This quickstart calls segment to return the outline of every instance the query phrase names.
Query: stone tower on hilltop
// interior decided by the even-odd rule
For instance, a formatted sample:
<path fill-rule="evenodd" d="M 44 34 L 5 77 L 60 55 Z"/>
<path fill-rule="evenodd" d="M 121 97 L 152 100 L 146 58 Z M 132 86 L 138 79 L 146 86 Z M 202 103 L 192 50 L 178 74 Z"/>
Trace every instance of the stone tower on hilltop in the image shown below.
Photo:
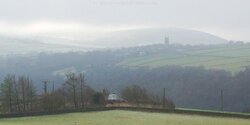
<path fill-rule="evenodd" d="M 169 37 L 165 37 L 165 42 L 164 40 L 165 45 L 169 45 L 170 43 Z"/>

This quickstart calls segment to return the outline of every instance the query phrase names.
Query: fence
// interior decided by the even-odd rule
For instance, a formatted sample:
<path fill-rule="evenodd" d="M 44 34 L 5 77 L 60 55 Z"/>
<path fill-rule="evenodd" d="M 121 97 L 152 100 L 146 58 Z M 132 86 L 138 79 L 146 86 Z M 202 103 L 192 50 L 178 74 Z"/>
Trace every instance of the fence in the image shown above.
<path fill-rule="evenodd" d="M 4 114 L 0 114 L 0 118 L 11 118 L 20 117 L 31 116 L 50 115 L 62 114 L 66 113 L 83 112 L 103 111 L 116 110 L 136 111 L 149 112 L 168 113 L 182 114 L 195 115 L 207 116 L 216 117 L 226 117 L 239 118 L 250 119 L 250 114 L 232 113 L 222 112 L 204 111 L 191 110 L 175 109 L 154 108 L 136 107 L 94 107 L 92 108 L 87 108 L 71 110 L 64 110 L 41 112 L 36 112 L 18 113 Z"/>

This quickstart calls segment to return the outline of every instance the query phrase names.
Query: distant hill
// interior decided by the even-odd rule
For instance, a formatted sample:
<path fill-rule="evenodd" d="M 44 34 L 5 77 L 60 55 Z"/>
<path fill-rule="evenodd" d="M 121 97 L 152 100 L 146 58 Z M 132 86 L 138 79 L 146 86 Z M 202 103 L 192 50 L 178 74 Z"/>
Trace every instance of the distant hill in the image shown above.
<path fill-rule="evenodd" d="M 0 56 L 10 55 L 14 55 L 33 54 L 37 54 L 40 52 L 55 52 L 53 53 L 60 52 L 79 51 L 85 51 L 90 50 L 93 48 L 78 45 L 68 44 L 62 44 L 60 40 L 55 39 L 37 38 L 28 37 L 28 38 L 13 36 L 6 36 L 0 35 L 0 46 L 2 47 L 0 50 Z M 55 41 L 56 42 L 51 42 L 51 41 Z"/>
<path fill-rule="evenodd" d="M 14 36 L 8 36 L 0 35 L 0 46 L 4 46 L 4 48 L 0 50 L 0 55 L 15 54 L 21 54 L 39 52 L 62 52 L 77 51 L 98 50 L 96 49 L 111 48 L 126 47 L 146 45 L 163 43 L 165 38 L 165 37 L 169 37 L 171 44 L 188 44 L 192 45 L 207 44 L 218 44 L 227 43 L 228 41 L 220 37 L 203 32 L 185 29 L 175 28 L 145 28 L 143 29 L 125 30 L 90 36 L 88 37 L 94 38 L 91 40 L 87 40 L 87 36 L 83 37 L 85 35 L 83 34 L 74 37 L 78 39 L 67 39 L 67 37 L 64 38 L 63 35 L 59 37 L 55 36 L 30 36 L 26 37 L 24 36 L 20 37 Z"/>
<path fill-rule="evenodd" d="M 169 37 L 170 39 L 170 43 L 179 44 L 188 44 L 192 45 L 205 44 L 219 44 L 226 43 L 229 41 L 227 40 L 222 38 L 211 34 L 199 31 L 185 29 L 175 28 L 146 28 L 144 29 L 140 29 L 128 30 L 112 32 L 102 37 L 97 40 L 92 42 L 92 43 L 102 45 L 108 47 L 114 47 L 131 46 L 135 46 L 149 44 L 163 43 L 165 37 Z"/>
<path fill-rule="evenodd" d="M 51 54 L 41 53 L 34 56 L 9 57 L 3 58 L 0 57 L 0 82 L 8 74 L 14 74 L 18 76 L 22 75 L 31 77 L 39 93 L 44 89 L 41 81 L 47 80 L 54 81 L 55 87 L 60 86 L 64 83 L 64 75 L 68 72 L 83 72 L 86 76 L 86 83 L 97 90 L 101 90 L 106 87 L 112 92 L 116 93 L 126 86 L 132 84 L 136 84 L 146 88 L 151 92 L 162 95 L 162 88 L 167 88 L 166 93 L 171 100 L 172 98 L 177 107 L 193 108 L 217 110 L 221 107 L 218 103 L 221 89 L 225 89 L 225 111 L 239 111 L 248 110 L 250 102 L 249 85 L 250 70 L 244 69 L 249 66 L 250 58 L 250 44 L 234 43 L 229 44 L 196 46 L 168 45 L 158 44 L 146 46 L 126 48 L 113 50 L 94 51 L 85 53 L 80 52 L 58 53 Z M 52 86 L 50 86 L 50 91 Z"/>

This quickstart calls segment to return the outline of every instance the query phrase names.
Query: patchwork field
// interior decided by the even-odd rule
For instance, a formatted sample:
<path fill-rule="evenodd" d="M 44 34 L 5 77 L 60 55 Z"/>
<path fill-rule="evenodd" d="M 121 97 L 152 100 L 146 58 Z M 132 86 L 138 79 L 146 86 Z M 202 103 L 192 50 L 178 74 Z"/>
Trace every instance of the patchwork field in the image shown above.
<path fill-rule="evenodd" d="M 188 115 L 160 113 L 154 113 L 140 112 L 128 111 L 114 110 L 112 111 L 91 112 L 81 113 L 71 113 L 59 115 L 36 116 L 32 117 L 10 118 L 6 118 L 0 119 L 0 125 L 250 125 L 250 120 L 246 119 L 234 118 L 210 117 L 194 115 Z"/>
<path fill-rule="evenodd" d="M 248 44 L 244 44 L 242 45 L 222 46 L 218 46 L 205 49 L 192 49 L 182 50 L 178 52 L 174 53 L 166 53 L 140 57 L 132 58 L 127 59 L 121 62 L 119 65 L 131 67 L 138 67 L 143 66 L 147 67 L 154 68 L 170 65 L 189 66 L 204 66 L 205 68 L 212 69 L 223 69 L 227 71 L 230 71 L 234 73 L 238 72 L 244 69 L 245 67 L 250 65 L 250 45 Z"/>

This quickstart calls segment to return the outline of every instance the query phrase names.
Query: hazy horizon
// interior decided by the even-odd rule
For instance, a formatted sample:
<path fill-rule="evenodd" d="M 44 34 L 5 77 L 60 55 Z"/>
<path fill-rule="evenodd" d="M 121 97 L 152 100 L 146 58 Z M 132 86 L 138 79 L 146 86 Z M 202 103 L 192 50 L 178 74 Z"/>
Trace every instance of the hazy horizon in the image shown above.
<path fill-rule="evenodd" d="M 239 40 L 249 42 L 250 40 L 248 34 L 250 31 L 250 27 L 248 23 L 250 20 L 250 16 L 248 13 L 250 1 L 244 0 L 212 0 L 208 1 L 202 0 L 156 0 L 158 1 L 148 0 L 144 1 L 140 0 L 130 1 L 132 0 L 66 0 L 36 0 L 38 1 L 26 0 L 19 1 L 17 0 L 10 0 L 6 1 L 0 0 L 0 35 L 27 37 L 35 36 L 44 37 L 56 37 L 76 40 L 84 38 L 87 39 L 92 36 L 114 31 L 155 27 L 173 27 L 189 29 L 201 31 L 213 34 L 229 40 Z"/>

